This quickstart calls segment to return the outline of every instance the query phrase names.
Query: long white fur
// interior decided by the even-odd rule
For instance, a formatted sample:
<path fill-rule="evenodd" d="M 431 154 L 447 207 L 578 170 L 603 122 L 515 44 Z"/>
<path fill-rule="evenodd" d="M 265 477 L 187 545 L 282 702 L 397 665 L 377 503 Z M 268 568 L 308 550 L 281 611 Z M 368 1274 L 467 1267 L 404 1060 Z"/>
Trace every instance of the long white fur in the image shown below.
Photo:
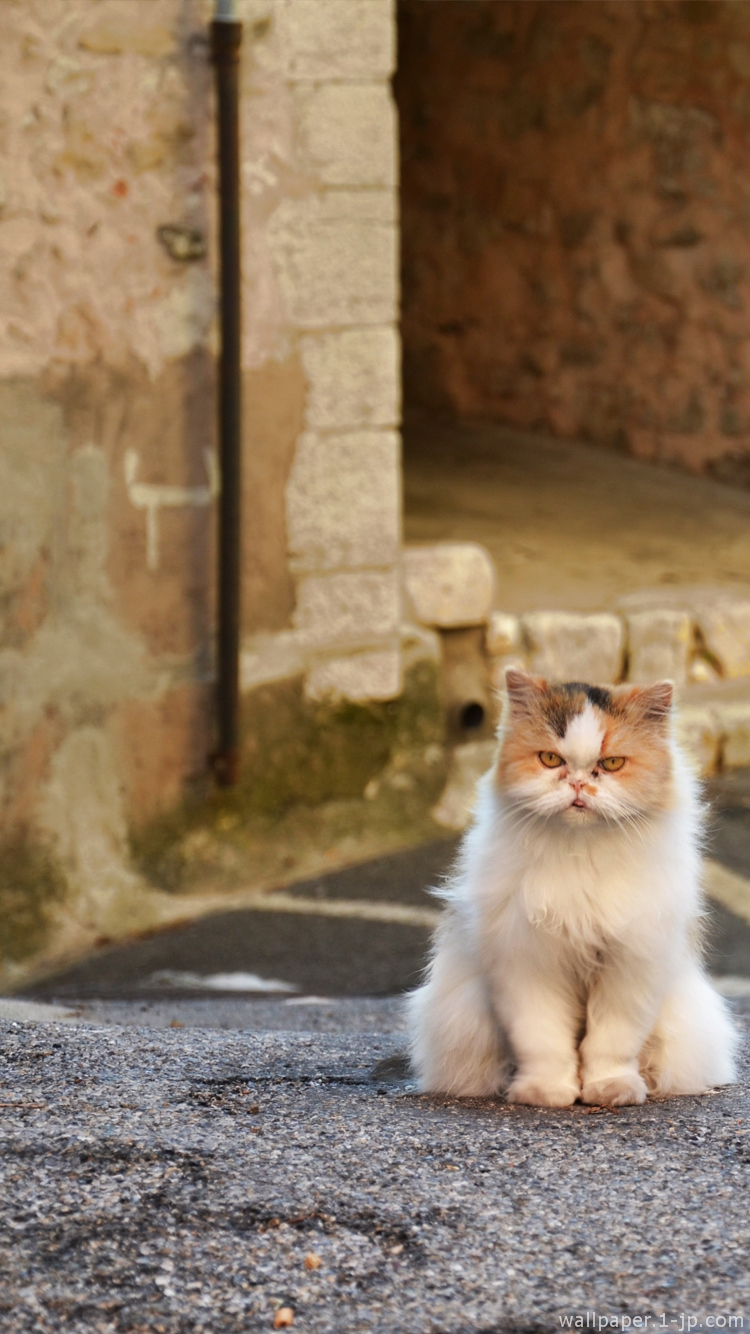
<path fill-rule="evenodd" d="M 422 1090 L 481 1096 L 507 1091 L 509 1101 L 562 1106 L 576 1101 L 617 1104 L 643 1102 L 648 1092 L 662 1096 L 693 1094 L 733 1081 L 736 1037 L 725 1003 L 712 986 L 701 963 L 698 928 L 703 909 L 700 869 L 701 802 L 697 784 L 677 746 L 672 741 L 673 789 L 669 810 L 629 818 L 588 820 L 562 808 L 566 805 L 555 770 L 540 773 L 537 788 L 520 804 L 501 794 L 491 772 L 480 782 L 475 821 L 464 842 L 457 871 L 443 894 L 448 906 L 424 984 L 408 998 L 412 1062 Z M 572 778 L 577 768 L 590 776 L 602 739 L 601 715 L 589 705 L 570 724 L 561 745 Z M 599 806 L 605 809 L 614 784 L 602 784 Z"/>

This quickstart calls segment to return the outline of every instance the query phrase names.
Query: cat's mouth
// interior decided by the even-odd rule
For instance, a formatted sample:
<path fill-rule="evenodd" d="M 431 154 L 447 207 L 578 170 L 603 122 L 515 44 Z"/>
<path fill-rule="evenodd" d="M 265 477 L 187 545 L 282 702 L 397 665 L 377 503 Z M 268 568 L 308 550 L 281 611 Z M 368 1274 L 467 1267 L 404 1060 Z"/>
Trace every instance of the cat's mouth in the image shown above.
<path fill-rule="evenodd" d="M 589 810 L 588 804 L 584 800 L 577 796 L 571 803 L 571 807 L 578 809 Z"/>

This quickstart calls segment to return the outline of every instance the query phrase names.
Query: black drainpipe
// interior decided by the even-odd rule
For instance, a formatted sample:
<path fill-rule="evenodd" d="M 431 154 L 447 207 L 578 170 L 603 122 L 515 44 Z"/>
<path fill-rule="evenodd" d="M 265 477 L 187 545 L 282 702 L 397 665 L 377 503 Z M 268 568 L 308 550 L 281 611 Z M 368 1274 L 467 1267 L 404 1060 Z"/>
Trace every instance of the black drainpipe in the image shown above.
<path fill-rule="evenodd" d="M 220 272 L 220 319 L 221 341 L 218 384 L 218 429 L 221 488 L 219 500 L 218 549 L 217 713 L 219 743 L 212 761 L 217 784 L 230 787 L 237 782 L 239 762 L 239 666 L 241 586 L 241 287 L 240 220 L 239 84 L 239 60 L 243 26 L 236 16 L 236 0 L 217 0 L 212 29 L 212 51 L 216 78 Z"/>

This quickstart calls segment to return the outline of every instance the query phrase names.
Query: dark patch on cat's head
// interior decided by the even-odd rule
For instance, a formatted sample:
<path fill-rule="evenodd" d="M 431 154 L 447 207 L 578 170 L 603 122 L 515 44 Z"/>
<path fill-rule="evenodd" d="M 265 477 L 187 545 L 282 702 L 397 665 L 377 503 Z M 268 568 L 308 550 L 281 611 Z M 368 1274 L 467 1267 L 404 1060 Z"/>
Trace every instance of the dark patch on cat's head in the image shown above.
<path fill-rule="evenodd" d="M 580 682 L 561 683 L 547 686 L 546 698 L 542 702 L 542 710 L 547 721 L 557 736 L 563 737 L 572 718 L 582 712 L 588 703 L 594 705 L 604 712 L 615 715 L 619 710 L 611 692 L 605 688 Z"/>
<path fill-rule="evenodd" d="M 506 674 L 506 684 L 510 703 L 516 713 L 530 718 L 542 716 L 547 724 L 558 737 L 564 737 L 571 719 L 581 713 L 590 704 L 615 717 L 623 713 L 623 704 L 615 693 L 604 687 L 581 682 L 549 683 L 545 680 L 510 668 Z"/>

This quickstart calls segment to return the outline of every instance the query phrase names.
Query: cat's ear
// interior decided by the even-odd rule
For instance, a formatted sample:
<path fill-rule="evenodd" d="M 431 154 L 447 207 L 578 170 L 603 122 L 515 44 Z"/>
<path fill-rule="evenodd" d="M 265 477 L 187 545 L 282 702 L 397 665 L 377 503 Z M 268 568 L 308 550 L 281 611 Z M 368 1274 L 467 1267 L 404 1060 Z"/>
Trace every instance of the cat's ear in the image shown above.
<path fill-rule="evenodd" d="M 635 707 L 645 722 L 657 725 L 662 725 L 666 723 L 669 717 L 673 700 L 674 686 L 671 681 L 661 681 L 652 686 L 644 687 L 634 687 L 628 696 L 628 703 L 631 707 Z"/>
<path fill-rule="evenodd" d="M 528 713 L 535 709 L 539 702 L 542 695 L 546 693 L 548 688 L 546 680 L 520 671 L 514 668 L 507 668 L 505 675 L 505 683 L 508 700 L 512 710 L 519 713 Z"/>

